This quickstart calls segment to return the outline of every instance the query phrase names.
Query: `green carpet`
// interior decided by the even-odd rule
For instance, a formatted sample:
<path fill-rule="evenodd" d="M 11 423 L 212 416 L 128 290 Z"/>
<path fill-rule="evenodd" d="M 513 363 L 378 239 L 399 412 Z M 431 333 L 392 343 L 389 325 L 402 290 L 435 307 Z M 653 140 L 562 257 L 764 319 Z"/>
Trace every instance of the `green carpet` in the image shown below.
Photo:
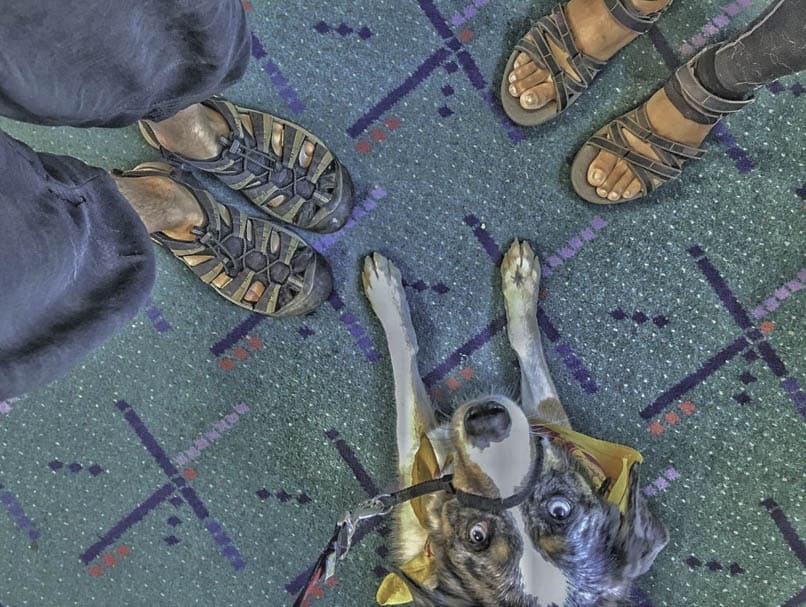
<path fill-rule="evenodd" d="M 504 309 L 495 264 L 513 238 L 528 238 L 545 263 L 541 323 L 549 366 L 577 430 L 634 446 L 643 451 L 642 484 L 654 511 L 669 526 L 671 541 L 634 595 L 642 606 L 791 607 L 806 602 L 806 502 L 804 498 L 806 343 L 806 158 L 806 91 L 796 76 L 761 89 L 756 104 L 722 124 L 707 141 L 708 155 L 650 201 L 610 208 L 590 206 L 575 197 L 568 181 L 570 159 L 583 141 L 607 120 L 632 107 L 699 46 L 732 35 L 759 13 L 763 2 L 677 2 L 652 34 L 631 44 L 563 118 L 546 127 L 522 131 L 504 118 L 494 95 L 508 50 L 528 19 L 547 13 L 552 3 L 508 0 L 367 0 L 297 3 L 256 0 L 248 7 L 255 36 L 251 69 L 229 98 L 297 120 L 329 143 L 353 173 L 358 200 L 352 223 L 335 236 L 311 238 L 335 268 L 336 293 L 314 316 L 265 322 L 223 301 L 166 253 L 159 251 L 157 283 L 147 307 L 128 327 L 59 382 L 0 405 L 0 604 L 6 607 L 288 605 L 343 510 L 395 481 L 392 377 L 383 335 L 360 290 L 361 257 L 378 249 L 397 262 L 403 272 L 421 347 L 421 369 L 437 401 L 447 406 L 487 388 L 517 386 L 517 374 L 500 319 Z M 132 128 L 112 131 L 40 128 L 3 121 L 2 128 L 39 150 L 74 155 L 93 165 L 127 168 L 155 156 Z M 381 525 L 368 532 L 338 572 L 337 584 L 308 601 L 311 606 L 369 607 L 388 563 L 387 529 Z"/>

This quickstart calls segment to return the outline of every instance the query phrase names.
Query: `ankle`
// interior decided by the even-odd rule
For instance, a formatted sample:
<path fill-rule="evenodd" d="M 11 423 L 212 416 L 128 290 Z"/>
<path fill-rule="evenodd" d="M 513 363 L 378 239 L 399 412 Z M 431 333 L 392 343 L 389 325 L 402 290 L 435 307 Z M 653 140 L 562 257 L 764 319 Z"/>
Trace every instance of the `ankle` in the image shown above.
<path fill-rule="evenodd" d="M 121 193 L 136 211 L 149 233 L 162 232 L 174 238 L 192 240 L 191 229 L 204 223 L 205 217 L 197 201 L 186 189 L 166 177 L 125 177 L 113 174 L 113 179 Z"/>
<path fill-rule="evenodd" d="M 225 119 L 217 112 L 200 104 L 194 104 L 165 120 L 158 122 L 147 121 L 160 144 L 167 149 L 178 154 L 197 160 L 204 160 L 217 157 L 221 152 L 220 139 L 229 133 L 229 127 Z"/>
<path fill-rule="evenodd" d="M 624 0 L 630 3 L 637 11 L 644 15 L 650 15 L 663 10 L 670 4 L 672 0 Z"/>
<path fill-rule="evenodd" d="M 681 113 L 670 100 L 664 89 L 659 89 L 646 103 L 647 116 L 653 128 L 663 137 L 691 146 L 698 146 L 705 138 L 713 126 L 700 123 L 690 120 Z"/>

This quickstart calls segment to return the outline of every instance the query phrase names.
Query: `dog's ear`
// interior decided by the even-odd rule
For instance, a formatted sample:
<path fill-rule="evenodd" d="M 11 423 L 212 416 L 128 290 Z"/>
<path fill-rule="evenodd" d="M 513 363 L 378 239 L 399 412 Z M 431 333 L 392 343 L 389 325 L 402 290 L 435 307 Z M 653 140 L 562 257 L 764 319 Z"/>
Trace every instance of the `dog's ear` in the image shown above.
<path fill-rule="evenodd" d="M 622 519 L 619 541 L 625 567 L 623 573 L 625 577 L 631 580 L 640 576 L 647 572 L 660 552 L 667 544 L 669 540 L 667 531 L 657 518 L 650 512 L 646 499 L 640 491 L 638 465 L 632 467 L 630 474 L 630 495 L 627 510 Z"/>
<path fill-rule="evenodd" d="M 441 590 L 438 586 L 435 590 L 430 590 L 417 582 L 399 569 L 394 569 L 394 571 L 405 583 L 411 592 L 413 600 L 413 604 L 417 607 L 478 607 L 474 603 L 468 602 L 468 600 L 454 594 Z"/>
<path fill-rule="evenodd" d="M 413 600 L 413 604 L 419 607 L 437 607 L 435 600 L 434 593 L 423 586 L 398 568 L 394 568 L 394 573 L 402 579 L 411 593 Z"/>

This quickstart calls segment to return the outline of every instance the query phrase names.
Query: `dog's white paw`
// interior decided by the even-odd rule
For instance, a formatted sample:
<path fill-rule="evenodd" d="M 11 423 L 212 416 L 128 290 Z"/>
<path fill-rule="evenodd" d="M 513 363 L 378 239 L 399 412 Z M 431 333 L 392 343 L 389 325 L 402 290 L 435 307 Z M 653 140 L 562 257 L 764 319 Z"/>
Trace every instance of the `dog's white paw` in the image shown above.
<path fill-rule="evenodd" d="M 508 312 L 523 314 L 535 314 L 537 305 L 540 279 L 540 264 L 538 259 L 527 242 L 515 240 L 503 258 L 501 265 L 502 288 Z"/>
<path fill-rule="evenodd" d="M 384 256 L 376 252 L 365 257 L 362 278 L 365 293 L 375 313 L 383 323 L 392 314 L 398 316 L 404 311 L 408 311 L 405 292 L 400 272 L 397 267 Z"/>

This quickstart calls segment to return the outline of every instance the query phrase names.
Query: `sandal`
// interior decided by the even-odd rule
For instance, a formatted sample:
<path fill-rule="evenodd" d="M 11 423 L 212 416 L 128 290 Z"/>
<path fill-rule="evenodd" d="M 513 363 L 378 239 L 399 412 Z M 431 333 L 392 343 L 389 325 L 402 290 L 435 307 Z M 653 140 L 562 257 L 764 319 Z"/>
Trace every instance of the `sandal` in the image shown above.
<path fill-rule="evenodd" d="M 189 267 L 203 281 L 215 289 L 222 297 L 239 306 L 264 315 L 277 317 L 303 315 L 313 310 L 326 300 L 332 290 L 332 277 L 326 261 L 294 233 L 268 221 L 250 216 L 234 207 L 217 202 L 211 194 L 200 188 L 188 174 L 179 172 L 166 163 L 143 163 L 130 171 L 113 171 L 116 175 L 124 177 L 167 177 L 186 188 L 196 199 L 206 217 L 205 225 L 192 228 L 193 241 L 172 239 L 160 231 L 151 235 L 153 241 L 169 250 Z M 243 299 L 251 285 L 260 281 L 266 288 L 256 304 Z"/>
<path fill-rule="evenodd" d="M 333 232 L 341 228 L 350 216 L 353 204 L 353 186 L 348 172 L 329 149 L 311 133 L 299 126 L 266 113 L 237 106 L 222 98 L 215 97 L 201 103 L 221 114 L 229 125 L 230 135 L 221 138 L 222 152 L 217 158 L 206 160 L 195 160 L 172 152 L 161 145 L 148 123 L 139 120 L 138 126 L 147 143 L 158 150 L 167 161 L 184 169 L 193 168 L 214 174 L 231 188 L 243 192 L 251 202 L 274 217 L 303 229 L 324 233 Z M 272 147 L 272 127 L 276 122 L 283 126 L 282 154 L 278 156 Z M 300 165 L 298 158 L 304 142 L 314 143 L 312 159 L 307 168 Z M 252 127 L 251 132 L 244 123 L 244 117 L 248 117 Z"/>
<path fill-rule="evenodd" d="M 658 134 L 651 125 L 645 109 L 645 103 L 637 108 L 612 121 L 593 135 L 581 148 L 574 159 L 571 169 L 571 182 L 576 193 L 586 201 L 596 204 L 618 204 L 646 196 L 668 181 L 679 178 L 685 162 L 703 157 L 705 150 L 668 139 Z M 685 104 L 714 124 L 727 115 L 737 112 L 752 102 L 753 98 L 742 100 L 731 100 L 716 96 L 705 89 L 695 76 L 694 67 L 699 54 L 677 70 L 666 84 L 667 89 L 672 88 L 680 91 Z M 602 149 L 624 160 L 641 184 L 641 194 L 630 198 L 613 201 L 599 197 L 596 192 L 596 188 L 588 183 L 587 177 L 589 166 Z M 650 145 L 658 159 L 646 156 L 632 149 L 623 133 L 625 129 L 638 139 Z"/>
<path fill-rule="evenodd" d="M 550 15 L 544 16 L 533 24 L 530 31 L 532 39 L 522 37 L 509 58 L 501 84 L 500 94 L 503 107 L 510 119 L 522 126 L 534 126 L 544 123 L 565 111 L 590 85 L 607 63 L 585 54 L 578 49 L 566 18 L 564 5 L 556 5 Z M 537 110 L 525 110 L 518 99 L 509 93 L 508 75 L 512 73 L 515 61 L 520 53 L 525 52 L 535 64 L 550 72 L 556 98 Z M 638 12 L 628 0 L 603 0 L 613 19 L 626 28 L 639 34 L 647 33 L 670 4 L 649 16 Z M 566 53 L 568 62 L 578 77 L 564 70 L 549 43 L 549 39 Z"/>

